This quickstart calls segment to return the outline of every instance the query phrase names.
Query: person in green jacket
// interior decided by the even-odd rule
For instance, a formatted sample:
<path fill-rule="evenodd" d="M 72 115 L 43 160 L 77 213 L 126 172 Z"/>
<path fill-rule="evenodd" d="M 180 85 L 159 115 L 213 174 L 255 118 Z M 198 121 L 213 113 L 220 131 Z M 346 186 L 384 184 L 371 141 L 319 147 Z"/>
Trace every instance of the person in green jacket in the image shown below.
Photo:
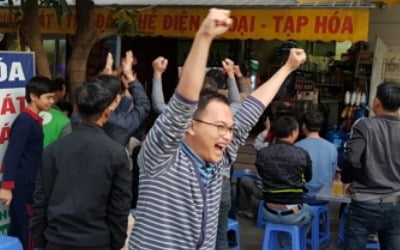
<path fill-rule="evenodd" d="M 56 105 L 52 105 L 54 106 L 49 110 L 40 112 L 39 114 L 43 121 L 44 142 L 43 145 L 45 149 L 49 145 L 57 140 L 61 137 L 71 132 L 71 125 L 70 120 Z M 58 100 L 63 100 L 66 93 L 66 86 L 65 81 L 58 79 L 53 80 L 53 84 L 57 85 L 56 89 L 55 102 L 60 101 Z"/>

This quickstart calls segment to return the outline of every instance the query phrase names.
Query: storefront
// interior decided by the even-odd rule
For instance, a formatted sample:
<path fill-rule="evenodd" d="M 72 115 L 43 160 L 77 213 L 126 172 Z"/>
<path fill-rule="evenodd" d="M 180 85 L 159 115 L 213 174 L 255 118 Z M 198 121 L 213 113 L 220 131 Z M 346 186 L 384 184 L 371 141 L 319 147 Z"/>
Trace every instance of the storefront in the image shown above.
<path fill-rule="evenodd" d="M 369 6 L 347 6 L 343 8 L 319 4 L 312 7 L 308 5 L 289 8 L 266 8 L 262 6 L 249 8 L 236 6 L 232 10 L 233 24 L 229 31 L 216 41 L 211 51 L 209 66 L 217 66 L 223 58 L 230 57 L 239 63 L 245 63 L 252 58 L 260 62 L 258 74 L 267 79 L 282 62 L 285 48 L 285 41 L 296 41 L 295 46 L 304 47 L 310 56 L 307 64 L 303 67 L 300 75 L 286 86 L 290 93 L 281 93 L 281 97 L 298 101 L 313 101 L 325 106 L 331 111 L 327 115 L 329 125 L 340 123 L 340 114 L 344 107 L 344 93 L 348 90 L 353 92 L 368 88 L 368 80 L 371 73 L 371 62 L 359 63 L 357 51 L 342 58 L 351 44 L 368 40 Z M 149 8 L 127 7 L 124 12 L 136 14 L 136 23 L 137 33 L 133 36 L 126 36 L 114 47 L 115 51 L 135 49 L 140 63 L 138 71 L 142 70 L 142 81 L 151 83 L 151 62 L 156 56 L 161 55 L 168 57 L 171 65 L 182 65 L 191 41 L 209 7 L 180 7 L 162 6 Z M 49 53 L 54 76 L 65 72 L 65 61 L 68 56 L 68 35 L 74 34 L 76 26 L 74 10 L 62 17 L 61 22 L 57 22 L 56 13 L 51 9 L 41 9 L 40 14 L 40 22 L 45 39 L 45 45 Z M 98 30 L 109 30 L 115 19 L 115 12 L 111 7 L 98 6 L 95 11 L 95 25 Z M 96 54 L 90 62 L 94 65 L 101 65 L 104 53 L 110 47 L 103 44 L 91 51 Z M 167 97 L 172 93 L 177 77 L 177 68 L 166 72 L 166 82 L 170 82 L 166 90 Z M 0 23 L 15 21 L 16 16 L 3 8 L 0 12 Z M 99 68 L 88 67 L 88 72 L 96 73 Z M 14 32 L 16 30 L 4 28 L 3 32 Z M 346 60 L 350 61 L 351 65 L 345 65 Z M 109 44 L 110 38 L 105 42 Z M 346 41 L 346 43 L 336 43 Z"/>

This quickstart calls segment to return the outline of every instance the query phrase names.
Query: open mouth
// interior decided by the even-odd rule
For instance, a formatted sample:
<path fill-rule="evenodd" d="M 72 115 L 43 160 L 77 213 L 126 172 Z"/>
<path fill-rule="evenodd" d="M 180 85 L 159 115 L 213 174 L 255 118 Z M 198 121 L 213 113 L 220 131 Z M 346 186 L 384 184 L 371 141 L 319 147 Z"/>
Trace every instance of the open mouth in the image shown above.
<path fill-rule="evenodd" d="M 215 144 L 215 148 L 217 153 L 220 154 L 222 154 L 224 151 L 226 147 L 226 145 L 224 144 Z"/>

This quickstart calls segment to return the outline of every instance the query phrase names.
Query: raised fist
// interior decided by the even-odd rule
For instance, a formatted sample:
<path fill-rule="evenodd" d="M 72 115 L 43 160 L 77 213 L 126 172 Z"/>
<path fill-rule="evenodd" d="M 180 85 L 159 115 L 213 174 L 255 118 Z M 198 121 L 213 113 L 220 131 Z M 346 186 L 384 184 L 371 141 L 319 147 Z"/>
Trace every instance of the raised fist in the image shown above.
<path fill-rule="evenodd" d="M 290 68 L 290 69 L 294 71 L 295 70 L 302 64 L 306 61 L 306 54 L 303 49 L 297 48 L 292 48 L 290 51 L 289 57 L 286 63 Z"/>
<path fill-rule="evenodd" d="M 228 16 L 230 16 L 230 11 L 228 10 L 212 8 L 209 11 L 208 15 L 206 17 L 203 21 L 198 31 L 199 36 L 200 35 L 204 35 L 213 38 L 226 32 L 229 28 L 232 22 L 232 19 Z"/>
<path fill-rule="evenodd" d="M 160 74 L 164 73 L 166 69 L 168 64 L 168 60 L 165 58 L 161 56 L 160 56 L 156 58 L 152 63 L 154 73 L 156 73 Z"/>
<path fill-rule="evenodd" d="M 234 63 L 231 59 L 227 58 L 226 58 L 222 61 L 222 65 L 229 78 L 234 78 L 234 68 L 235 64 Z"/>

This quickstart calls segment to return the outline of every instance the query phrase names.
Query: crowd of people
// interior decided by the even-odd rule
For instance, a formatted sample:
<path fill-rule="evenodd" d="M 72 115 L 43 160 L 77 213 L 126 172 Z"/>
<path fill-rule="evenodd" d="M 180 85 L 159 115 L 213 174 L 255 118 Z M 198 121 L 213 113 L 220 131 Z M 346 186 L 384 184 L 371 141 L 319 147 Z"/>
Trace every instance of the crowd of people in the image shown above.
<path fill-rule="evenodd" d="M 79 86 L 74 96 L 75 110 L 64 101 L 66 82 L 38 76 L 30 79 L 25 88 L 28 106 L 19 114 L 12 125 L 10 139 L 3 161 L 4 171 L 0 191 L 0 200 L 10 208 L 11 223 L 8 235 L 18 237 L 26 250 L 34 249 L 61 250 L 120 250 L 129 236 L 129 249 L 229 249 L 226 232 L 231 203 L 231 172 L 240 146 L 244 145 L 249 134 L 272 101 L 287 77 L 307 60 L 303 49 L 292 48 L 285 63 L 263 84 L 251 92 L 249 81 L 231 59 L 221 61 L 224 71 L 205 71 L 209 49 L 213 40 L 228 30 L 232 22 L 229 10 L 210 9 L 195 35 L 192 46 L 185 61 L 175 92 L 167 104 L 163 94 L 162 76 L 168 66 L 168 60 L 160 56 L 153 61 L 153 86 L 150 100 L 132 67 L 137 62 L 131 50 L 126 53 L 118 70 L 113 70 L 113 59 L 110 53 L 101 74 Z M 304 113 L 299 121 L 290 113 L 281 114 L 265 121 L 266 127 L 255 140 L 256 163 L 259 179 L 242 178 L 241 182 L 238 215 L 253 218 L 252 198 L 264 201 L 264 219 L 269 222 L 303 225 L 307 232 L 311 226 L 313 211 L 310 206 L 326 202 L 317 199 L 316 195 L 323 187 L 331 185 L 338 165 L 337 149 L 319 135 L 325 119 L 318 111 L 311 110 Z M 345 249 L 364 249 L 370 233 L 378 233 L 381 249 L 396 249 L 400 244 L 400 158 L 394 151 L 400 147 L 400 139 L 396 135 L 400 129 L 400 122 L 396 114 L 400 107 L 400 84 L 388 82 L 379 85 L 373 108 L 376 116 L 356 122 L 346 147 L 342 178 L 346 191 L 352 198 L 345 235 Z M 145 136 L 142 126 L 152 109 L 159 116 Z M 136 208 L 136 219 L 131 235 L 127 235 L 128 216 L 131 208 Z M 289 240 L 281 236 L 280 243 L 285 247 Z M 298 140 L 300 133 L 305 137 Z"/>

